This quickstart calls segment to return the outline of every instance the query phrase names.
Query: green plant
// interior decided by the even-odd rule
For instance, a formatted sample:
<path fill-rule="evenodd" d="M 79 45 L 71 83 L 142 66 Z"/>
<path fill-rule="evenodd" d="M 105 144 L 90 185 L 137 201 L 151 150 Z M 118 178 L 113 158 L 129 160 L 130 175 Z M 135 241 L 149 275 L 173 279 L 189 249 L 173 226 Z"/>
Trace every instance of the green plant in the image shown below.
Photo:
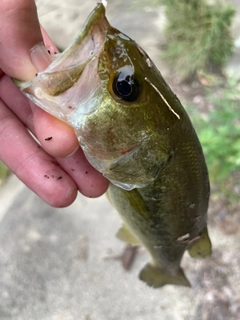
<path fill-rule="evenodd" d="M 162 56 L 169 64 L 177 74 L 180 80 L 191 79 L 199 73 L 221 74 L 224 67 L 233 53 L 234 43 L 231 34 L 231 25 L 235 12 L 235 8 L 227 1 L 224 5 L 223 1 L 215 0 L 210 5 L 208 0 L 145 0 L 145 2 L 151 5 L 165 5 L 166 20 L 165 35 L 166 40 L 163 50 Z"/>
<path fill-rule="evenodd" d="M 210 176 L 212 181 L 218 184 L 224 183 L 229 176 L 235 172 L 240 171 L 240 91 L 239 84 L 237 80 L 233 78 L 229 78 L 224 88 L 220 89 L 216 92 L 209 91 L 207 95 L 213 106 L 213 109 L 204 118 L 197 114 L 193 114 L 193 120 L 200 140 L 202 144 L 209 170 Z"/>

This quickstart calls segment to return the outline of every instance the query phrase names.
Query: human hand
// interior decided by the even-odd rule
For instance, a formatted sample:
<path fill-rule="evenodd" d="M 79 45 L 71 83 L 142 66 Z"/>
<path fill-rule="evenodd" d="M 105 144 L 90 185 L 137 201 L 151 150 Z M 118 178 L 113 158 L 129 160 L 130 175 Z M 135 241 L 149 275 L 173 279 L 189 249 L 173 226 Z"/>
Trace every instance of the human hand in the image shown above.
<path fill-rule="evenodd" d="M 48 114 L 30 102 L 11 81 L 11 77 L 24 81 L 31 80 L 37 72 L 44 70 L 51 61 L 48 52 L 42 44 L 44 38 L 45 47 L 52 53 L 58 51 L 43 29 L 41 33 L 34 0 L 2 0 L 0 8 L 0 126 L 0 159 L 31 189 L 50 205 L 57 207 L 69 206 L 75 199 L 78 189 L 84 196 L 95 197 L 105 193 L 109 182 L 89 164 L 78 144 L 76 137 L 72 128 L 66 124 Z M 39 140 L 40 144 L 29 134 L 28 130 Z"/>

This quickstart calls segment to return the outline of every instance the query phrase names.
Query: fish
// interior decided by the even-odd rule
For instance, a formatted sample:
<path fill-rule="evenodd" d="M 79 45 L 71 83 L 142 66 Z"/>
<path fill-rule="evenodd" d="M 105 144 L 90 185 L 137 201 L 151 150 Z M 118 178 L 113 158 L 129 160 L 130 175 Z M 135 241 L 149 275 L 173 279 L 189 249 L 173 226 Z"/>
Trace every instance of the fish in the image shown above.
<path fill-rule="evenodd" d="M 72 126 L 88 161 L 110 181 L 107 196 L 122 218 L 123 224 L 117 234 L 118 238 L 134 246 L 142 245 L 149 252 L 151 259 L 140 272 L 139 278 L 151 287 L 158 288 L 169 284 L 191 286 L 181 267 L 181 261 L 186 250 L 192 258 L 205 258 L 211 255 L 212 247 L 207 228 L 207 215 L 210 192 L 208 173 L 202 148 L 194 128 L 189 117 L 178 98 L 172 91 L 148 55 L 134 40 L 110 25 L 106 17 L 106 1 L 99 2 L 87 19 L 80 33 L 71 45 L 52 62 L 46 70 L 37 74 L 35 78 L 28 82 L 14 81 L 24 94 L 42 109 Z"/>

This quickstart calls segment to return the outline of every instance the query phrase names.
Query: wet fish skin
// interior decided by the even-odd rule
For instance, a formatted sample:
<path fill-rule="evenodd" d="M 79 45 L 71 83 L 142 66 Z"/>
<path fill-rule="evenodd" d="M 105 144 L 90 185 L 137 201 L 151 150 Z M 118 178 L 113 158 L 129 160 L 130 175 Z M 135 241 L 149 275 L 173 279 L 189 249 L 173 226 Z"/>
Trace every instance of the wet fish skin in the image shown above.
<path fill-rule="evenodd" d="M 90 163 L 111 181 L 108 191 L 109 200 L 118 211 L 124 222 L 123 226 L 117 234 L 119 238 L 133 245 L 142 244 L 150 253 L 152 260 L 140 273 L 140 279 L 153 287 L 160 287 L 166 284 L 190 285 L 180 266 L 181 260 L 186 249 L 194 257 L 204 258 L 211 254 L 211 245 L 207 231 L 207 213 L 210 190 L 207 170 L 201 146 L 190 120 L 184 109 L 146 53 L 130 38 L 111 26 L 105 16 L 105 7 L 99 3 L 88 19 L 81 33 L 74 43 L 44 72 L 39 74 L 31 83 L 18 84 L 26 95 L 45 110 L 73 126 L 81 146 Z M 129 94 L 120 94 L 123 89 Z"/>

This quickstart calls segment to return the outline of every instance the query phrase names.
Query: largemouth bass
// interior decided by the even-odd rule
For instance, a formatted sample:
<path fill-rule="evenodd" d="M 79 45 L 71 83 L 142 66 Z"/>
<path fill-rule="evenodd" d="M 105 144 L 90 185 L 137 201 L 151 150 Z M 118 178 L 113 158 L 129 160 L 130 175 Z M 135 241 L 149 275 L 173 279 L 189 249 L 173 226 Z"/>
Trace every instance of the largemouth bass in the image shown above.
<path fill-rule="evenodd" d="M 108 191 L 108 196 L 112 204 L 118 211 L 124 222 L 117 235 L 121 239 L 133 245 L 142 244 L 150 253 L 152 261 L 146 265 L 140 273 L 140 279 L 154 287 L 160 287 L 166 284 L 190 285 L 180 265 L 184 253 L 187 249 L 192 257 L 205 258 L 211 254 L 211 245 L 207 230 L 207 212 L 210 189 L 207 170 L 202 149 L 194 129 L 188 116 L 178 99 L 171 90 L 149 57 L 142 48 L 126 35 L 111 26 L 105 16 L 105 2 L 97 5 L 88 18 L 81 32 L 74 42 L 43 72 L 41 72 L 30 82 L 16 82 L 26 96 L 46 111 L 71 125 L 74 129 L 80 144 L 89 162 L 111 182 Z"/>

